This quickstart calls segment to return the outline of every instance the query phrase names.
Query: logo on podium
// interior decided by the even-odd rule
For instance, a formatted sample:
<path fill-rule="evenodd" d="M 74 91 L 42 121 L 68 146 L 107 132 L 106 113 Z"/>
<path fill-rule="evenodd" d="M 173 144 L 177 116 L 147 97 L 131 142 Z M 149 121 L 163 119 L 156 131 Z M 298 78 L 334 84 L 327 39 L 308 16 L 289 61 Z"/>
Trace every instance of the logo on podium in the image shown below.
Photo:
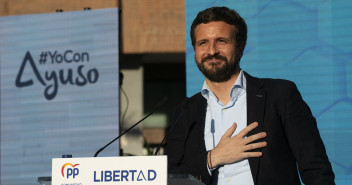
<path fill-rule="evenodd" d="M 62 177 L 65 177 L 64 171 L 66 167 L 66 175 L 67 179 L 71 177 L 74 179 L 79 173 L 79 169 L 78 168 L 74 168 L 80 164 L 74 164 L 74 165 L 70 163 L 65 163 L 62 167 L 61 169 Z"/>

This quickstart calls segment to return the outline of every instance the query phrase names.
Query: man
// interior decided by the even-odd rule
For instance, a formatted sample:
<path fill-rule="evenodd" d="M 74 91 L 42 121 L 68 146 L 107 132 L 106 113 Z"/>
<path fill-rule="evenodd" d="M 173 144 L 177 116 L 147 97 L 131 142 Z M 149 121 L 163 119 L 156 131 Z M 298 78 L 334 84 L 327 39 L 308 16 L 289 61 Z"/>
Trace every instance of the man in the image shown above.
<path fill-rule="evenodd" d="M 293 185 L 300 184 L 299 173 L 303 182 L 307 185 L 317 184 L 321 185 L 334 184 L 334 175 L 329 161 L 314 118 L 309 108 L 303 100 L 294 83 L 286 80 L 255 78 L 241 70 L 239 64 L 246 44 L 247 34 L 246 22 L 236 12 L 225 7 L 213 7 L 200 12 L 195 19 L 191 27 L 191 38 L 195 53 L 195 59 L 200 71 L 205 75 L 205 81 L 201 92 L 190 98 L 186 107 L 178 110 L 183 111 L 172 132 L 166 148 L 166 153 L 168 157 L 169 173 L 188 173 L 198 178 L 206 184 L 277 185 Z"/>

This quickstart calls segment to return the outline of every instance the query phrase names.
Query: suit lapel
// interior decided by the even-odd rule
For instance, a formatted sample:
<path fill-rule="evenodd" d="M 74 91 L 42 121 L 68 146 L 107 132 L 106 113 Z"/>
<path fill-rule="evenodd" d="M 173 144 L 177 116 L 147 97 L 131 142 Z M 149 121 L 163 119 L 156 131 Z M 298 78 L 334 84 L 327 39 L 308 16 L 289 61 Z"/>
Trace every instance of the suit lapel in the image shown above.
<path fill-rule="evenodd" d="M 194 104 L 193 102 L 192 107 L 192 113 L 189 115 L 197 115 L 192 117 L 191 118 L 192 122 L 191 120 L 188 130 L 188 134 L 192 132 L 194 133 L 194 135 L 197 139 L 193 140 L 198 142 L 194 143 L 198 145 L 199 145 L 201 150 L 202 151 L 206 151 L 204 136 L 205 122 L 206 112 L 207 102 L 205 98 L 199 93 L 195 96 Z M 189 134 L 187 137 L 190 136 Z"/>
<path fill-rule="evenodd" d="M 265 103 L 266 95 L 266 93 L 263 87 L 263 83 L 260 79 L 256 78 L 253 77 L 246 73 L 245 73 L 247 84 L 246 88 L 247 90 L 247 125 L 248 125 L 254 122 L 258 122 L 259 126 L 248 134 L 248 136 L 253 135 L 255 134 L 263 131 Z M 248 158 L 254 182 L 255 182 L 256 185 L 259 166 L 260 158 Z M 256 151 L 260 151 L 260 149 L 258 150 L 254 150 Z"/>

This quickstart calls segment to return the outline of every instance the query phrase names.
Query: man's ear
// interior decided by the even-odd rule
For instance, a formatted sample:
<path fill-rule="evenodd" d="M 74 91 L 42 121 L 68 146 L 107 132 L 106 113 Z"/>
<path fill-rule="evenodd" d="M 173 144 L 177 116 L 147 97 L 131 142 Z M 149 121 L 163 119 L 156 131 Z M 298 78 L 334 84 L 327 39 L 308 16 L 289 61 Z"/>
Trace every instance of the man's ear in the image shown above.
<path fill-rule="evenodd" d="M 238 46 L 240 57 L 244 56 L 243 55 L 243 54 L 245 47 L 246 43 L 240 43 Z"/>

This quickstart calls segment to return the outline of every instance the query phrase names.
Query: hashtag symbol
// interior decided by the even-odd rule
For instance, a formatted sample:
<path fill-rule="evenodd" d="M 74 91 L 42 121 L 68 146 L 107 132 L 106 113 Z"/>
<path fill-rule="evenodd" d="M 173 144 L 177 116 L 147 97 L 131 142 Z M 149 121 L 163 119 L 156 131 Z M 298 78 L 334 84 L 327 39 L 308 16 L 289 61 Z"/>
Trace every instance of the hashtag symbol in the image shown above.
<path fill-rule="evenodd" d="M 44 51 L 40 54 L 40 58 L 39 63 L 41 64 L 45 64 L 47 60 L 47 53 L 48 52 Z"/>

